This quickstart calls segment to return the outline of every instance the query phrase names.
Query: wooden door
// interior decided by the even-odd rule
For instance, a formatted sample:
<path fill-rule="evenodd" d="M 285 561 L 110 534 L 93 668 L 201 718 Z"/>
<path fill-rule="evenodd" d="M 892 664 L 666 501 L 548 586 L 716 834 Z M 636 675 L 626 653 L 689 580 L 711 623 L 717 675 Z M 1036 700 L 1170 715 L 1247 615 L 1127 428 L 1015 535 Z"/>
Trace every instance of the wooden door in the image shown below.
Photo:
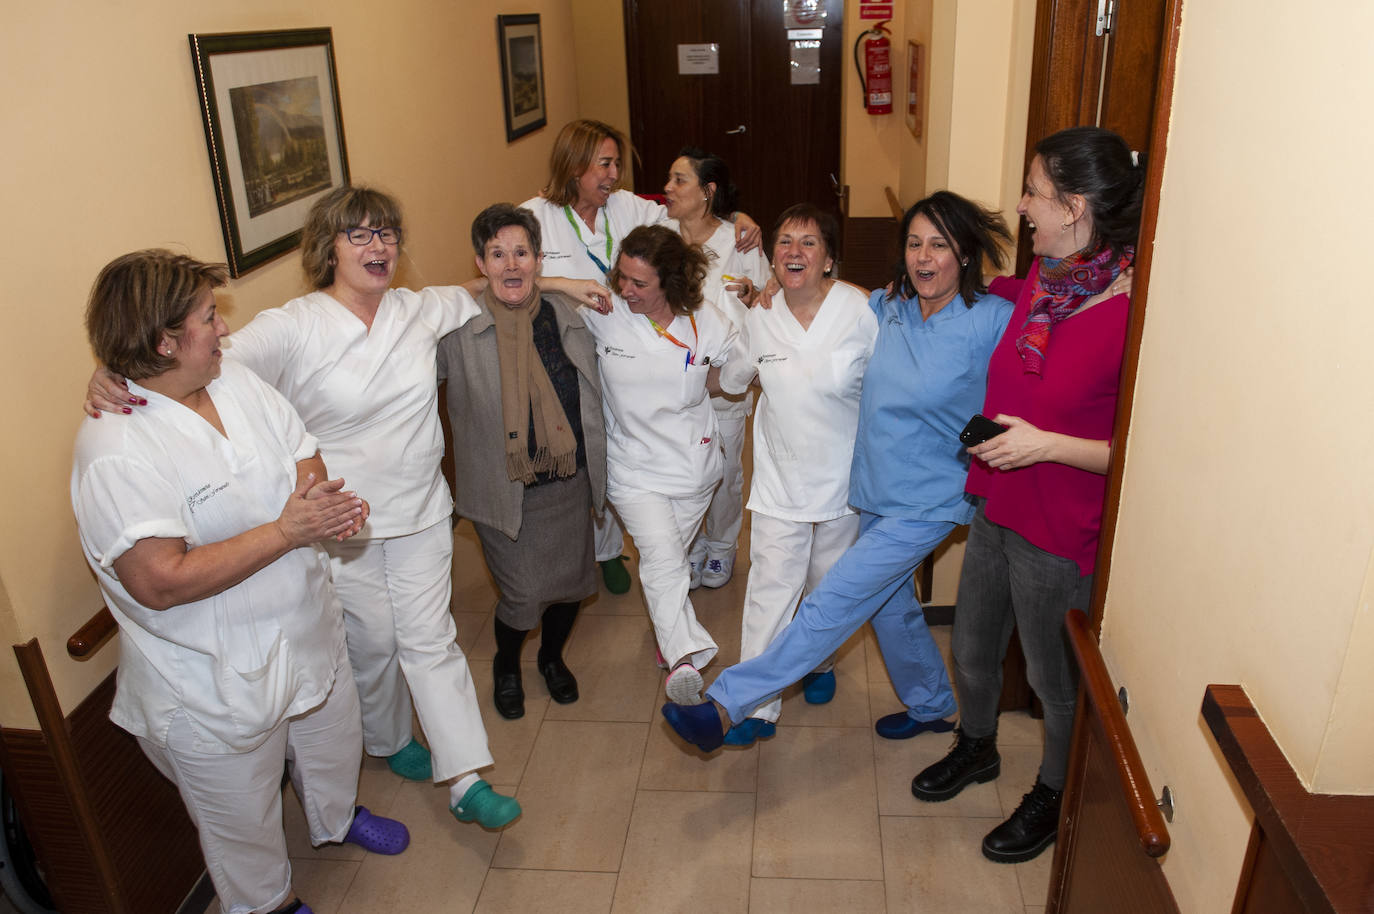
<path fill-rule="evenodd" d="M 1159 78 L 1166 0 L 1114 0 L 1110 31 L 1097 35 L 1099 0 L 1041 0 L 1037 9 L 1035 46 L 1028 117 L 1025 165 L 1028 169 L 1036 142 L 1066 126 L 1101 125 L 1122 135 L 1132 149 L 1148 152 Z M 1023 222 L 1019 235 L 1016 272 L 1023 276 L 1031 262 L 1030 235 Z"/>
<path fill-rule="evenodd" d="M 780 0 L 624 0 L 635 187 L 641 192 L 654 193 L 661 189 L 669 166 L 683 145 L 696 145 L 725 158 L 740 193 L 739 206 L 767 229 L 783 208 L 805 200 L 839 213 L 830 175 L 839 175 L 840 141 L 840 88 L 842 81 L 842 0 L 816 0 L 825 20 L 807 24 L 820 29 L 819 84 L 792 84 L 793 52 Z M 706 75 L 679 74 L 679 44 L 717 44 L 719 73 Z"/>

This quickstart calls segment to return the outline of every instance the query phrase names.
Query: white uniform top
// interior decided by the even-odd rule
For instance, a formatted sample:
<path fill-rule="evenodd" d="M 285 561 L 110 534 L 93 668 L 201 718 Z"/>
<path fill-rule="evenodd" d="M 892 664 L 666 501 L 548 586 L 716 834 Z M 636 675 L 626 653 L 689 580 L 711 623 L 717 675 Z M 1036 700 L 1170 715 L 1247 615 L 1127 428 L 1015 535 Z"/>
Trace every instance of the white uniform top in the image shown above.
<path fill-rule="evenodd" d="M 803 329 L 780 295 L 771 309 L 751 308 L 737 356 L 721 372 L 721 387 L 728 391 L 742 390 L 757 372 L 763 390 L 754 424 L 753 476 L 748 509 L 786 520 L 820 522 L 853 513 L 848 504 L 849 476 L 857 427 L 863 374 L 874 348 L 879 325 L 864 295 L 853 287 L 837 281 L 827 295 L 809 328 Z"/>
<path fill-rule="evenodd" d="M 690 348 L 690 365 L 687 350 L 658 334 L 644 315 L 634 314 L 619 296 L 613 296 L 613 311 L 605 316 L 585 307 L 580 312 L 596 340 L 607 438 L 608 490 L 614 502 L 616 491 L 639 490 L 670 496 L 694 495 L 708 490 L 721 479 L 723 463 L 715 415 L 705 386 L 709 366 L 727 362 L 738 331 L 705 303 L 694 314 L 696 333 L 689 318 L 678 316 L 664 330 Z"/>
<path fill-rule="evenodd" d="M 373 512 L 359 537 L 376 538 L 410 534 L 433 525 L 451 514 L 452 499 L 440 468 L 444 445 L 437 405 L 436 354 L 438 340 L 480 312 L 475 300 L 459 286 L 387 290 L 369 331 L 359 319 L 326 293 L 317 291 L 261 313 L 229 338 L 228 356 L 245 365 L 283 394 L 296 407 L 310 432 L 319 438 L 322 455 L 331 474 L 369 501 Z"/>
<path fill-rule="evenodd" d="M 748 253 L 740 253 L 735 246 L 735 225 L 723 220 L 710 238 L 701 246 L 709 258 L 708 273 L 702 287 L 704 298 L 715 305 L 721 314 L 733 323 L 738 330 L 743 331 L 747 310 L 734 292 L 727 292 L 724 287 L 730 281 L 722 278 L 727 275 L 739 278 L 748 278 L 757 289 L 763 287 L 771 275 L 770 267 L 760 248 L 756 248 Z M 745 391 L 743 396 L 711 398 L 714 407 L 721 415 L 742 418 L 748 415 L 753 405 L 753 391 Z M 669 219 L 663 224 L 681 234 L 679 220 Z"/>
<path fill-rule="evenodd" d="M 618 190 L 609 195 L 607 204 L 597 212 L 594 228 L 590 228 L 568 207 L 556 206 L 540 195 L 520 205 L 531 210 L 540 224 L 543 257 L 542 274 L 546 276 L 593 280 L 604 283 L 608 272 L 614 265 L 622 239 L 636 227 L 655 224 L 666 220 L 666 210 L 662 205 L 638 196 L 626 190 Z"/>
<path fill-rule="evenodd" d="M 317 546 L 299 547 L 236 585 L 206 599 L 157 611 L 142 606 L 125 590 L 112 563 L 144 538 L 180 538 L 193 547 L 219 542 L 276 519 L 297 482 L 296 462 L 314 455 L 318 444 L 283 397 L 246 369 L 226 361 L 221 376 L 207 387 L 228 437 L 186 406 L 130 381 L 130 390 L 149 402 L 129 415 L 111 412 L 98 420 L 86 419 L 77 436 L 70 490 L 83 550 L 121 632 L 121 655 L 111 720 L 129 732 L 164 747 L 172 715 L 184 711 L 194 727 L 200 748 L 209 753 L 244 752 L 256 747 L 283 720 L 321 704 L 331 688 L 344 637 L 341 612 L 330 585 L 328 559 Z"/>
<path fill-rule="evenodd" d="M 734 224 L 723 220 L 710 237 L 702 246 L 709 258 L 708 273 L 702 288 L 704 296 L 719 303 L 727 297 L 735 306 L 720 305 L 721 312 L 742 328 L 746 310 L 735 294 L 724 292 L 725 275 L 749 279 L 757 289 L 763 287 L 771 276 L 771 268 L 760 246 L 747 253 L 737 251 Z M 679 220 L 667 219 L 664 225 L 681 235 Z"/>

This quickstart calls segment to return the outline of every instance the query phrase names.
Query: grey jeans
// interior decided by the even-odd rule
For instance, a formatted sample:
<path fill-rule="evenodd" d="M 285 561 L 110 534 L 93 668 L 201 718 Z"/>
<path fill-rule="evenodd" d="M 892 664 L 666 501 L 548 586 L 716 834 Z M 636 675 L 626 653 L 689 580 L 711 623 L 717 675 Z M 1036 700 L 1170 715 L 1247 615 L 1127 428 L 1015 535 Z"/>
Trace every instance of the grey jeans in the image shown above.
<path fill-rule="evenodd" d="M 987 520 L 981 505 L 970 528 L 958 591 L 952 645 L 962 731 L 973 738 L 995 735 L 1002 682 L 1002 663 L 1014 623 L 1026 658 L 1029 682 L 1044 706 L 1045 740 L 1039 779 L 1050 788 L 1061 791 L 1065 782 L 1076 700 L 1077 668 L 1062 624 L 1069 608 L 1089 609 L 1093 575 L 1082 576 L 1076 562 L 1044 551 L 1011 530 Z"/>

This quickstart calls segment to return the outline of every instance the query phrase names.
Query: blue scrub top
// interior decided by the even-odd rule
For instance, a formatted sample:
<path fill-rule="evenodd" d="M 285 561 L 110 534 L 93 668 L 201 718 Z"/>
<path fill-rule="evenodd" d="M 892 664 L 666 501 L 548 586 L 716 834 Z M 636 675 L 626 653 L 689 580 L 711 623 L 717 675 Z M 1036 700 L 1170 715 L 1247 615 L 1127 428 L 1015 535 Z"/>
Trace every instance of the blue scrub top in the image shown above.
<path fill-rule="evenodd" d="M 863 379 L 858 430 L 851 471 L 850 502 L 857 509 L 879 515 L 968 524 L 974 515 L 973 499 L 964 493 L 969 457 L 957 437 L 971 416 L 980 410 L 985 400 L 988 362 L 1011 317 L 1013 303 L 986 293 L 968 308 L 960 295 L 925 321 L 916 299 L 888 298 L 881 288 L 873 293 L 868 302 L 880 322 L 876 345 Z"/>

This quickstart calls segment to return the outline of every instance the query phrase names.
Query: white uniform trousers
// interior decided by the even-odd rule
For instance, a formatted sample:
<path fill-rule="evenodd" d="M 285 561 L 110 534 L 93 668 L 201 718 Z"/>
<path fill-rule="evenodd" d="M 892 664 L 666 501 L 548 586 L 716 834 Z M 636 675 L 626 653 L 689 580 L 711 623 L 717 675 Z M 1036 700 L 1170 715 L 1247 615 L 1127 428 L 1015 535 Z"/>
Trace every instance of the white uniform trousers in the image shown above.
<path fill-rule="evenodd" d="M 397 713 L 403 704 L 396 696 L 407 684 L 431 751 L 434 780 L 438 783 L 492 764 L 472 678 L 465 657 L 456 640 L 456 628 L 450 610 L 453 538 L 451 521 L 447 519 L 410 535 L 367 540 L 352 539 L 330 545 L 335 586 L 344 610 L 350 660 L 361 689 L 373 688 L 373 713 Z M 364 713 L 364 733 L 400 733 L 400 721 L 371 719 Z M 390 755 L 409 741 L 410 720 L 408 710 L 404 722 L 405 740 L 391 748 L 381 743 L 366 747 L 371 755 Z M 400 684 L 376 663 L 386 663 L 388 655 L 394 656 L 406 680 Z"/>
<path fill-rule="evenodd" d="M 717 410 L 718 435 L 724 455 L 723 478 L 713 497 L 706 514 L 702 531 L 697 535 L 691 549 L 690 560 L 699 564 L 708 559 L 734 558 L 743 522 L 744 502 L 744 477 L 742 459 L 746 433 L 747 413 L 732 402 L 730 412 Z"/>
<path fill-rule="evenodd" d="M 741 661 L 759 656 L 791 620 L 802 595 L 815 589 L 834 563 L 858 539 L 860 519 L 856 513 L 820 522 L 790 521 L 753 511 L 751 515 L 750 568 L 741 621 Z M 781 698 L 775 698 L 753 709 L 748 716 L 776 722 L 781 708 Z"/>
<path fill-rule="evenodd" d="M 166 748 L 139 737 L 140 747 L 158 770 L 176 785 L 197 831 L 205 862 L 224 914 L 274 911 L 292 898 L 292 879 L 282 821 L 281 781 L 284 762 L 290 761 L 293 786 L 302 803 L 313 845 L 342 841 L 352 824 L 361 759 L 361 738 L 357 692 L 344 656 L 339 656 L 334 687 L 324 703 L 309 712 L 279 723 L 261 746 L 244 753 L 209 753 L 198 751 L 195 724 L 182 712 L 172 718 Z"/>
<path fill-rule="evenodd" d="M 349 659 L 360 702 L 364 751 L 369 755 L 385 758 L 403 749 L 412 739 L 412 701 L 401 669 L 389 599 L 376 603 L 377 587 L 385 588 L 385 575 L 376 568 L 383 560 L 385 539 L 351 539 L 341 544 L 330 539 L 322 544 L 331 557 L 331 577 L 343 610 Z"/>
<path fill-rule="evenodd" d="M 620 557 L 624 551 L 624 531 L 612 505 L 607 501 L 603 513 L 598 515 L 593 509 L 593 523 L 595 558 L 597 562 L 606 561 Z"/>
<path fill-rule="evenodd" d="M 711 498 L 711 490 L 688 496 L 673 497 L 637 490 L 622 490 L 614 494 L 616 509 L 639 550 L 639 574 L 642 592 L 655 632 L 658 648 L 671 667 L 685 660 L 700 669 L 717 654 L 717 644 L 697 619 L 689 595 L 690 575 L 688 551 Z"/>

